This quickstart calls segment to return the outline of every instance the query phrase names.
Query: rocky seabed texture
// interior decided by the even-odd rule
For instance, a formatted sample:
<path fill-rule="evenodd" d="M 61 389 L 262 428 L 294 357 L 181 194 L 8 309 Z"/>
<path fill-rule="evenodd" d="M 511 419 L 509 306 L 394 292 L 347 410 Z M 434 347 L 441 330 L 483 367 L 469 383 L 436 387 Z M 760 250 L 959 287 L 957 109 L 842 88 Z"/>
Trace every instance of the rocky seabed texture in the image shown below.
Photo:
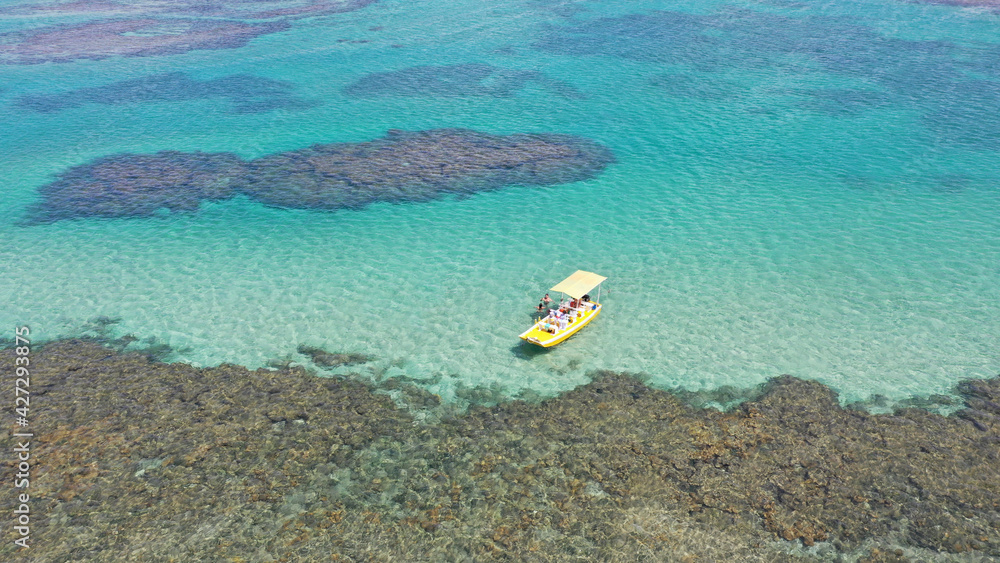
<path fill-rule="evenodd" d="M 321 379 L 299 368 L 251 371 L 233 364 L 204 369 L 156 362 L 142 352 L 121 353 L 89 340 L 64 340 L 32 351 L 32 543 L 29 553 L 15 550 L 10 526 L 4 526 L 0 559 L 44 561 L 569 561 L 799 561 L 987 561 L 1000 556 L 1000 379 L 964 381 L 958 388 L 965 406 L 948 417 L 911 407 L 880 415 L 841 407 L 834 392 L 820 384 L 782 375 L 730 412 L 694 408 L 671 393 L 651 389 L 632 376 L 607 372 L 594 374 L 593 382 L 541 403 L 511 402 L 459 412 L 419 389 L 399 385 L 377 388 L 349 379 Z M 10 455 L 4 455 L 0 481 L 12 484 L 16 469 Z M 0 488 L 3 513 L 12 514 L 15 488 Z M 14 350 L 0 350 L 2 369 L 13 373 Z"/>
<path fill-rule="evenodd" d="M 0 17 L 15 18 L 39 18 L 67 16 L 86 20 L 79 23 L 45 26 L 23 31 L 0 34 L 0 65 L 10 64 L 25 65 L 68 62 L 79 60 L 99 60 L 115 57 L 137 57 L 171 55 L 193 50 L 238 48 L 246 45 L 256 37 L 288 30 L 295 19 L 357 10 L 371 4 L 375 0 L 237 0 L 229 2 L 208 2 L 200 0 L 172 0 L 168 2 L 136 2 L 124 0 L 81 0 L 68 2 L 40 1 L 19 2 L 14 6 L 0 7 Z M 238 18 L 251 21 L 227 21 L 220 18 Z"/>
<path fill-rule="evenodd" d="M 510 185 L 541 186 L 578 181 L 594 177 L 615 159 L 608 148 L 587 139 L 561 134 L 492 135 L 465 129 L 440 129 L 415 132 L 392 130 L 383 138 L 368 142 L 324 144 L 267 156 L 247 162 L 230 153 L 190 153 L 164 151 L 150 155 L 123 154 L 105 157 L 65 171 L 57 180 L 39 189 L 42 199 L 29 213 L 29 223 L 84 217 L 128 217 L 152 215 L 160 210 L 193 211 L 204 201 L 219 200 L 243 194 L 268 205 L 285 208 L 320 209 L 360 208 L 376 202 L 412 202 L 497 189 Z"/>

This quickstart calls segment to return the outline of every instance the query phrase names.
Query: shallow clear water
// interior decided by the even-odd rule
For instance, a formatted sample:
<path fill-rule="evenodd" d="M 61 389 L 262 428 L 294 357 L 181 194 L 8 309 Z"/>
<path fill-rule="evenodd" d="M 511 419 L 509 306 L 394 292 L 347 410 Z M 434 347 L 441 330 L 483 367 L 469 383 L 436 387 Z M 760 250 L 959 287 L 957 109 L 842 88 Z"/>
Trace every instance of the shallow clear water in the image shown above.
<path fill-rule="evenodd" d="M 290 30 L 256 37 L 246 47 L 159 56 L 2 66 L 0 204 L 1 325 L 29 324 L 43 338 L 78 335 L 98 315 L 121 319 L 114 331 L 156 338 L 178 350 L 170 359 L 204 365 L 232 362 L 254 367 L 291 354 L 302 344 L 378 356 L 362 375 L 412 377 L 446 398 L 462 387 L 495 386 L 510 396 L 529 390 L 546 395 L 577 386 L 596 368 L 645 372 L 656 387 L 750 386 L 782 372 L 825 382 L 851 401 L 876 393 L 893 398 L 946 391 L 960 378 L 990 376 L 1000 372 L 1000 181 L 1000 17 L 991 12 L 905 3 L 835 2 L 826 4 L 690 2 L 595 3 L 591 2 L 418 3 L 384 0 L 353 12 L 295 21 Z M 109 154 L 166 150 L 229 151 L 248 159 L 320 143 L 368 141 L 393 128 L 413 130 L 462 126 L 491 133 L 554 132 L 583 136 L 610 146 L 618 160 L 594 180 L 543 188 L 513 187 L 465 198 L 333 212 L 272 209 L 242 198 L 204 205 L 197 213 L 134 219 L 87 219 L 28 226 L 19 222 L 43 185 L 66 168 Z M 550 352 L 524 347 L 517 338 L 546 289 L 579 268 L 607 275 L 604 314 L 583 332 Z M 115 100 L 113 84 L 171 72 L 202 82 L 247 73 L 286 84 L 261 107 L 238 91 Z M 462 70 L 448 70 L 450 87 L 419 89 L 410 78 L 353 96 L 343 90 L 371 73 L 474 63 L 540 75 L 511 87 L 501 72 L 462 82 Z M 0 16 L 3 31 L 67 20 Z"/>

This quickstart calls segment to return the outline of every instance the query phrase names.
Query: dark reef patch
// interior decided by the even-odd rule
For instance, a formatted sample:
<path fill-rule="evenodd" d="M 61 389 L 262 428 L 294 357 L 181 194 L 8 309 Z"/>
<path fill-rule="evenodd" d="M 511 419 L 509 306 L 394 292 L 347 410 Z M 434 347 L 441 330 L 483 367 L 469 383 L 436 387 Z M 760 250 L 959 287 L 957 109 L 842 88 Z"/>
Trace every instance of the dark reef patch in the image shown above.
<path fill-rule="evenodd" d="M 238 74 L 207 80 L 193 79 L 181 72 L 172 72 L 117 82 L 99 87 L 84 88 L 56 94 L 39 94 L 20 97 L 15 103 L 18 108 L 41 113 L 50 113 L 90 104 L 120 105 L 151 102 L 168 102 L 218 98 L 226 99 L 231 104 L 229 112 L 240 114 L 265 112 L 277 109 L 292 110 L 314 107 L 316 102 L 296 97 L 293 92 L 294 88 L 292 83 L 246 74 Z"/>
<path fill-rule="evenodd" d="M 263 157 L 246 163 L 229 153 L 185 153 L 169 151 L 148 155 L 114 155 L 66 171 L 54 182 L 38 189 L 43 199 L 29 211 L 29 222 L 44 222 L 77 217 L 113 217 L 148 216 L 160 209 L 185 212 L 196 209 L 201 201 L 225 199 L 240 192 L 268 205 L 289 208 L 320 209 L 360 208 L 377 201 L 396 202 L 426 201 L 448 194 L 466 194 L 513 185 L 546 186 L 591 178 L 615 160 L 608 148 L 583 138 L 556 134 L 519 134 L 502 136 L 461 129 L 441 129 L 417 132 L 391 130 L 384 138 L 362 143 L 332 143 Z"/>
<path fill-rule="evenodd" d="M 46 27 L 30 31 L 0 34 L 0 64 L 39 64 L 49 62 L 65 62 L 82 59 L 104 59 L 117 56 L 129 57 L 166 55 L 201 49 L 222 49 L 242 47 L 255 37 L 288 29 L 289 23 L 277 21 L 254 24 L 217 20 L 142 18 L 138 19 L 102 21 L 73 25 Z"/>
<path fill-rule="evenodd" d="M 706 34 L 707 26 L 706 16 L 666 11 L 652 11 L 644 14 L 633 14 L 617 17 L 607 17 L 579 22 L 564 26 L 550 26 L 545 34 L 533 47 L 549 52 L 574 56 L 587 56 L 602 55 L 637 61 L 676 64 L 703 60 L 718 49 L 722 43 L 719 39 Z"/>
<path fill-rule="evenodd" d="M 101 158 L 89 164 L 71 168 L 59 176 L 57 180 L 39 189 L 45 204 L 36 206 L 30 213 L 31 222 L 46 222 L 81 217 L 114 217 L 149 216 L 161 209 L 176 211 L 196 210 L 202 201 L 226 199 L 235 195 L 234 187 L 245 175 L 245 164 L 235 155 L 227 153 L 185 153 L 173 151 L 165 151 L 150 155 L 123 154 Z"/>
<path fill-rule="evenodd" d="M 116 56 L 127 57 L 168 55 L 203 49 L 225 49 L 242 47 L 255 37 L 287 30 L 294 19 L 357 10 L 376 0 L 233 0 L 226 2 L 203 0 L 139 3 L 119 0 L 85 1 L 74 2 L 39 2 L 20 5 L 0 10 L 0 14 L 22 17 L 70 16 L 92 18 L 81 23 L 46 26 L 26 31 L 0 34 L 0 64 L 35 64 L 90 59 L 98 60 Z"/>
<path fill-rule="evenodd" d="M 363 98 L 396 96 L 405 97 L 458 97 L 481 96 L 502 98 L 515 96 L 516 92 L 530 83 L 534 83 L 566 98 L 578 99 L 584 96 L 572 86 L 564 82 L 551 79 L 539 71 L 510 70 L 479 63 L 470 63 L 444 66 L 415 66 L 399 70 L 369 74 L 344 88 L 343 92 L 350 97 Z"/>
<path fill-rule="evenodd" d="M 378 0 L 172 0 L 168 2 L 136 2 L 125 0 L 82 0 L 67 2 L 39 0 L 0 10 L 0 14 L 37 16 L 37 17 L 67 15 L 99 17 L 115 17 L 145 15 L 180 15 L 194 17 L 215 17 L 249 19 L 265 19 L 314 16 L 356 10 Z"/>
<path fill-rule="evenodd" d="M 929 94 L 929 99 L 938 102 L 933 110 L 926 113 L 923 120 L 927 127 L 940 138 L 953 145 L 976 150 L 1000 150 L 1000 81 L 986 80 L 966 80 L 951 84 L 946 88 Z"/>
<path fill-rule="evenodd" d="M 1000 151 L 1000 112 L 996 112 L 1000 71 L 1000 48 L 990 44 L 973 46 L 938 40 L 913 40 L 889 36 L 855 19 L 807 14 L 790 15 L 727 6 L 707 15 L 657 10 L 641 13 L 579 21 L 567 19 L 565 24 L 549 26 L 534 48 L 548 52 L 576 56 L 604 56 L 676 68 L 676 74 L 690 75 L 690 70 L 717 75 L 704 82 L 667 75 L 654 79 L 654 84 L 671 95 L 712 100 L 740 95 L 723 80 L 726 73 L 758 73 L 829 74 L 872 87 L 868 89 L 846 88 L 792 92 L 804 96 L 801 107 L 833 115 L 851 117 L 870 109 L 889 105 L 915 109 L 931 133 L 945 143 L 975 150 Z"/>
<path fill-rule="evenodd" d="M 712 14 L 696 14 L 656 10 L 643 13 L 601 18 L 559 26 L 550 26 L 543 38 L 533 47 L 545 51 L 576 56 L 607 56 L 643 62 L 653 62 L 692 68 L 704 72 L 756 69 L 784 66 L 802 73 L 815 72 L 817 68 L 829 73 L 861 77 L 889 85 L 902 73 L 921 80 L 936 76 L 944 71 L 950 80 L 949 69 L 959 63 L 944 57 L 960 50 L 957 45 L 940 41 L 913 41 L 884 36 L 872 27 L 857 24 L 848 19 L 809 15 L 794 17 L 754 10 L 729 7 Z M 813 67 L 796 64 L 792 59 L 807 58 Z M 926 71 L 928 64 L 936 65 L 934 73 Z M 943 70 L 938 64 L 942 61 L 948 63 Z"/>
<path fill-rule="evenodd" d="M 301 345 L 296 350 L 301 354 L 309 356 L 315 364 L 325 367 L 337 367 L 362 364 L 374 361 L 377 358 L 365 354 L 355 353 L 332 353 L 320 348 Z"/>
<path fill-rule="evenodd" d="M 248 19 L 263 19 L 295 17 L 308 17 L 353 11 L 364 7 L 378 0 L 230 0 L 220 2 L 216 0 L 185 0 L 170 7 L 172 13 L 195 14 L 216 17 L 226 17 Z"/>
<path fill-rule="evenodd" d="M 569 135 L 539 134 L 492 135 L 464 129 L 441 129 L 416 132 L 391 130 L 386 137 L 365 143 L 334 143 L 265 157 L 252 161 L 244 192 L 265 204 L 281 207 L 329 209 L 359 208 L 378 201 L 397 202 L 427 201 L 448 194 L 468 194 L 515 185 L 540 186 L 565 183 L 592 178 L 614 160 L 610 151 L 597 143 Z"/>
<path fill-rule="evenodd" d="M 316 378 L 299 369 L 249 371 L 233 364 L 206 369 L 154 362 L 139 353 L 119 353 L 89 341 L 67 340 L 34 348 L 32 360 L 32 535 L 46 539 L 33 545 L 31 554 L 41 560 L 159 559 L 224 560 L 252 555 L 257 559 L 436 560 L 688 560 L 795 561 L 854 559 L 889 561 L 1000 557 L 1000 379 L 964 381 L 958 388 L 965 408 L 948 417 L 909 407 L 881 415 L 841 408 L 835 393 L 821 384 L 784 376 L 771 380 L 751 399 L 728 412 L 694 408 L 671 393 L 650 389 L 633 377 L 604 371 L 585 386 L 535 404 L 517 401 L 445 415 L 428 424 L 396 406 L 382 391 L 351 380 Z M 414 390 L 411 401 L 423 409 L 439 408 L 433 396 Z M 0 557 L 15 556 L 10 527 L 5 529 Z M 14 349 L 0 350 L 0 369 L 14 370 Z M 791 549 L 784 542 L 826 543 L 811 553 Z M 0 479 L 13 483 L 15 464 L 0 464 Z M 14 487 L 0 491 L 2 506 L 14 507 Z M 391 382 L 395 393 L 407 385 Z"/>

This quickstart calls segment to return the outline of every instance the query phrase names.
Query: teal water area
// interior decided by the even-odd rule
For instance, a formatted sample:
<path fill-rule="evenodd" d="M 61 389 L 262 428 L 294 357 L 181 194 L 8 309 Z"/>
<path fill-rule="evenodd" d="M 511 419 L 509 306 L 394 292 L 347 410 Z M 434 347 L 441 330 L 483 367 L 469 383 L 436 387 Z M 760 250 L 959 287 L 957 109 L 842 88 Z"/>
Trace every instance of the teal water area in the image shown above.
<path fill-rule="evenodd" d="M 118 319 L 113 332 L 155 338 L 175 349 L 169 359 L 203 366 L 229 362 L 256 367 L 282 357 L 307 364 L 299 345 L 377 356 L 369 365 L 338 370 L 376 379 L 405 376 L 448 398 L 467 388 L 488 387 L 501 396 L 550 395 L 578 385 L 599 368 L 647 373 L 653 386 L 710 389 L 723 385 L 750 386 L 783 372 L 828 383 L 846 400 L 946 392 L 960 379 L 1000 373 L 1000 116 L 1000 16 L 988 11 L 898 2 L 834 2 L 817 5 L 788 2 L 407 2 L 384 0 L 350 12 L 293 20 L 287 30 L 258 36 L 240 48 L 0 67 L 1 167 L 0 326 L 30 325 L 37 338 L 81 335 L 96 316 Z M 512 187 L 462 198 L 334 211 L 274 209 L 243 198 L 203 204 L 199 211 L 126 219 L 82 219 L 37 225 L 22 222 L 42 186 L 66 169 L 109 154 L 166 151 L 233 152 L 246 159 L 321 143 L 369 141 L 392 129 L 420 130 L 458 126 L 496 134 L 556 132 L 586 137 L 609 146 L 618 160 L 593 180 L 547 187 Z M 526 347 L 517 339 L 546 289 L 580 267 L 606 275 L 605 313 L 584 331 L 550 352 Z M 71 16 L 0 15 L 0 31 L 11 31 L 86 20 Z"/>

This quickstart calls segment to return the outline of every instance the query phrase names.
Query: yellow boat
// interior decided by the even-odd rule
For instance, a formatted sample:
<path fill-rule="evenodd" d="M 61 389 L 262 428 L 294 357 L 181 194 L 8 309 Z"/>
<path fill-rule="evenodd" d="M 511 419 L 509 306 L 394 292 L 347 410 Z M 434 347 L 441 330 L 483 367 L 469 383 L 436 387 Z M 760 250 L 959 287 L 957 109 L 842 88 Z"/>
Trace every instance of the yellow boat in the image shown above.
<path fill-rule="evenodd" d="M 550 310 L 549 316 L 541 319 L 525 332 L 521 334 L 520 338 L 532 344 L 547 348 L 561 343 L 580 330 L 600 314 L 602 307 L 600 303 L 600 285 L 608 278 L 589 272 L 579 270 L 549 290 L 553 292 L 563 293 L 559 308 Z M 589 294 L 594 288 L 598 289 L 598 300 L 591 301 Z M 563 310 L 567 313 L 554 316 L 552 311 Z M 566 301 L 567 294 L 573 300 Z"/>

